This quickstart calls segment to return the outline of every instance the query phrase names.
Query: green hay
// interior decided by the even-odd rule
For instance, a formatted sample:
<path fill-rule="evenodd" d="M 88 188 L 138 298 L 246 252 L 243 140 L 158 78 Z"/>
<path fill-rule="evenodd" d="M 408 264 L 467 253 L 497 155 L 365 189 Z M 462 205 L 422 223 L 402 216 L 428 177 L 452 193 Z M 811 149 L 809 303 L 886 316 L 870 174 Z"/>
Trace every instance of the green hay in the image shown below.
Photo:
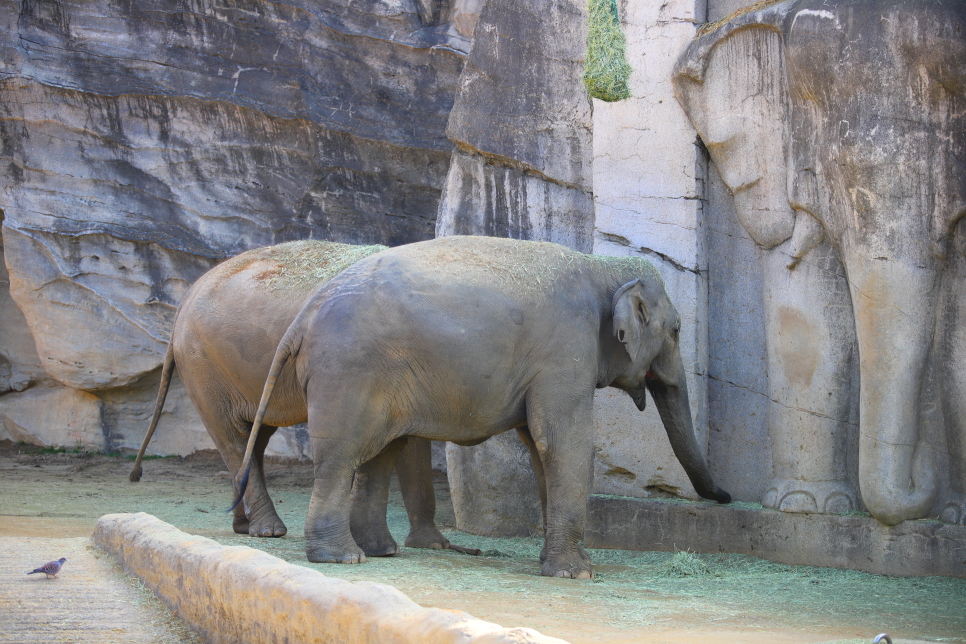
<path fill-rule="evenodd" d="M 231 260 L 239 263 L 239 267 L 247 267 L 257 261 L 266 261 L 266 269 L 255 278 L 262 285 L 272 291 L 303 291 L 311 289 L 326 282 L 359 260 L 388 248 L 380 245 L 362 246 L 315 240 L 301 240 L 248 251 Z"/>
<path fill-rule="evenodd" d="M 603 101 L 612 102 L 629 98 L 631 94 L 627 83 L 632 70 L 626 59 L 626 40 L 620 24 L 616 0 L 589 0 L 589 17 L 586 62 L 582 78 L 590 95 Z"/>
<path fill-rule="evenodd" d="M 713 574 L 710 568 L 701 558 L 691 551 L 678 551 L 662 565 L 659 574 L 664 577 L 683 577 L 706 576 Z"/>

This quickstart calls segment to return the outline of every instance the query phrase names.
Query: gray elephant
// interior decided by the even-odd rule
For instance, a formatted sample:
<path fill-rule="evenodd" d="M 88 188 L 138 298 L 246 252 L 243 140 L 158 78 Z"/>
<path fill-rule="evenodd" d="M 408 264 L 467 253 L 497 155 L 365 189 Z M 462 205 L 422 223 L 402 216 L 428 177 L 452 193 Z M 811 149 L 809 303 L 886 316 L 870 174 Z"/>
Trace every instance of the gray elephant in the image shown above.
<path fill-rule="evenodd" d="M 938 345 L 942 408 L 954 471 L 962 468 L 966 437 L 966 332 L 962 324 L 966 276 L 954 244 L 966 210 L 966 5 L 960 0 L 794 0 L 747 11 L 697 38 L 678 63 L 674 80 L 678 97 L 704 141 L 722 177 L 734 195 L 740 221 L 758 244 L 772 252 L 772 292 L 781 291 L 781 282 L 797 278 L 810 291 L 814 330 L 830 341 L 813 343 L 804 354 L 811 367 L 807 378 L 785 378 L 788 386 L 814 413 L 814 441 L 826 459 L 819 468 L 833 491 L 849 496 L 840 426 L 827 429 L 820 425 L 847 405 L 851 333 L 857 336 L 860 365 L 858 479 L 863 503 L 881 523 L 892 525 L 933 512 L 939 490 L 934 459 L 920 431 L 924 386 L 935 341 Z M 794 458 L 807 458 L 810 439 L 786 435 L 777 441 L 776 469 L 795 470 Z M 769 340 L 779 344 L 787 308 L 780 292 L 770 307 L 766 293 Z M 960 470 L 941 515 L 946 520 L 963 521 L 964 481 Z M 791 362 L 769 347 L 769 378 L 780 382 Z M 790 278 L 798 262 L 809 263 L 812 277 Z M 805 256 L 826 241 L 820 262 Z M 778 254 L 787 255 L 788 272 L 782 276 Z M 836 256 L 840 258 L 846 275 L 836 277 Z"/>
<path fill-rule="evenodd" d="M 242 460 L 262 387 L 280 340 L 307 300 L 323 284 L 356 261 L 386 249 L 382 246 L 359 246 L 308 240 L 252 250 L 230 259 L 209 271 L 193 284 L 179 306 L 163 368 L 162 379 L 155 412 L 132 471 L 132 482 L 141 478 L 141 460 L 158 423 L 175 364 L 189 395 L 230 471 L 236 472 Z M 233 531 L 260 537 L 282 537 L 287 531 L 267 491 L 261 466 L 264 450 L 277 427 L 305 422 L 307 412 L 304 398 L 292 374 L 286 373 L 280 383 L 271 419 L 277 425 L 263 428 L 252 455 L 251 482 L 243 503 L 234 505 Z M 432 486 L 429 441 L 410 440 L 396 467 L 412 529 L 404 544 L 413 547 L 448 547 L 473 554 L 479 551 L 450 544 L 434 524 L 435 502 Z M 385 539 L 385 499 L 375 529 L 363 520 L 357 521 L 353 535 L 370 555 L 391 555 L 399 551 L 395 541 Z M 353 512 L 360 517 L 371 516 L 362 472 L 353 503 Z M 378 547 L 372 545 L 373 535 L 378 535 Z"/>
<path fill-rule="evenodd" d="M 260 441 L 259 422 L 276 425 L 286 405 L 271 394 L 280 385 L 305 391 L 316 476 L 305 526 L 307 558 L 314 562 L 355 563 L 365 561 L 364 549 L 353 539 L 349 502 L 353 472 L 364 463 L 372 489 L 384 488 L 401 441 L 412 436 L 472 445 L 516 427 L 535 452 L 535 473 L 546 500 L 543 575 L 589 579 L 591 564 L 578 545 L 583 532 L 593 451 L 593 390 L 611 385 L 627 391 L 643 410 L 647 388 L 655 402 L 674 450 L 700 496 L 725 502 L 731 497 L 716 486 L 695 437 L 678 340 L 680 321 L 655 268 L 644 259 L 588 256 L 552 243 L 456 236 L 393 248 L 357 262 L 316 291 L 285 333 L 267 379 L 235 493 L 246 493 L 248 457 Z"/>

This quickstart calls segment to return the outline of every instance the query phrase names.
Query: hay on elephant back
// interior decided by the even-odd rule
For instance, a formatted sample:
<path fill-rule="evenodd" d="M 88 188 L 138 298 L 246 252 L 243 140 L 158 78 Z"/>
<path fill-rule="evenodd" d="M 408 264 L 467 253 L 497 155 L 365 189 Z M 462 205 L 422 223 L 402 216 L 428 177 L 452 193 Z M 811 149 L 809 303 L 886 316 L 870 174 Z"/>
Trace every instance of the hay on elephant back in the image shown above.
<path fill-rule="evenodd" d="M 258 283 L 272 291 L 302 291 L 309 290 L 328 281 L 353 264 L 364 258 L 386 249 L 383 245 L 356 245 L 316 240 L 300 240 L 248 251 L 231 260 L 239 265 L 233 271 L 237 272 L 257 262 L 265 262 L 266 266 L 255 278 Z"/>
<path fill-rule="evenodd" d="M 609 102 L 619 101 L 631 97 L 628 82 L 632 69 L 626 59 L 626 40 L 619 19 L 616 0 L 589 0 L 589 15 L 586 62 L 582 79 L 592 97 Z"/>

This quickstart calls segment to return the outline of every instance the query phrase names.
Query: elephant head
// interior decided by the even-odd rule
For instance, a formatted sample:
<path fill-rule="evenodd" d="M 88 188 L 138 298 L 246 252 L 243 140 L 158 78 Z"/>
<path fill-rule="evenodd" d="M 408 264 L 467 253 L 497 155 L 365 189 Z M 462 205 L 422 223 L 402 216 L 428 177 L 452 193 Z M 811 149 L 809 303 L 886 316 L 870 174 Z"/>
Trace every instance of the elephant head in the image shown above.
<path fill-rule="evenodd" d="M 935 502 L 938 484 L 918 430 L 921 389 L 935 331 L 940 285 L 953 230 L 966 213 L 966 13 L 960 0 L 789 0 L 740 15 L 697 38 L 678 62 L 674 80 L 677 96 L 704 141 L 719 172 L 734 195 L 739 218 L 754 240 L 767 249 L 792 238 L 792 265 L 825 237 L 840 252 L 851 290 L 860 361 L 859 481 L 863 502 L 880 522 L 890 525 L 927 515 Z"/>
<path fill-rule="evenodd" d="M 683 466 L 695 490 L 700 496 L 723 503 L 731 502 L 730 495 L 714 484 L 709 468 L 696 440 L 689 402 L 685 370 L 681 356 L 679 342 L 681 323 L 679 314 L 667 296 L 662 283 L 655 280 L 636 279 L 621 286 L 613 296 L 613 337 L 622 345 L 628 359 L 619 362 L 625 366 L 611 385 L 626 390 L 641 411 L 645 410 L 646 400 L 645 389 L 650 392 L 660 415 L 674 453 Z"/>

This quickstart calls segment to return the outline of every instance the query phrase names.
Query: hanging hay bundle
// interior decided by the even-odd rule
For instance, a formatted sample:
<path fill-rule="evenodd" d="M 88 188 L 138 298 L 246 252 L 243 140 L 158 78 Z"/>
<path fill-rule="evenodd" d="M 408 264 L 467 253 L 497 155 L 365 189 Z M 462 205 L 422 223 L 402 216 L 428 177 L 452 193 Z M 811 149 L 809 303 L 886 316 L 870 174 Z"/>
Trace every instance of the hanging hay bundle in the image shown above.
<path fill-rule="evenodd" d="M 616 0 L 589 0 L 588 46 L 585 67 L 582 78 L 591 96 L 609 102 L 622 100 L 631 97 L 627 82 L 632 70 L 626 59 L 626 43 L 625 36 L 621 28 Z"/>

